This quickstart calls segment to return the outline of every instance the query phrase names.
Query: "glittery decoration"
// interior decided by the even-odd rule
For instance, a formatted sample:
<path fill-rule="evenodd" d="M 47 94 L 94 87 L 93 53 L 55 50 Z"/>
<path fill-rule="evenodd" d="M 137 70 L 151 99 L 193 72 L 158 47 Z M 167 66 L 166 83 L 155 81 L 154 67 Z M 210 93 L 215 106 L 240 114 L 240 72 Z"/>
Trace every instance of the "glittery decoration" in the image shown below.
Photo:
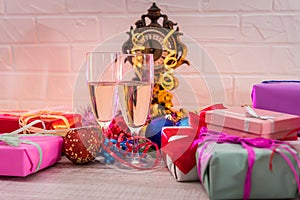
<path fill-rule="evenodd" d="M 94 127 L 85 127 L 78 129 L 69 131 L 64 138 L 64 151 L 67 158 L 73 162 L 77 164 L 86 164 L 94 160 L 97 156 L 100 150 L 100 146 L 101 142 L 100 137 L 100 132 L 98 128 Z"/>

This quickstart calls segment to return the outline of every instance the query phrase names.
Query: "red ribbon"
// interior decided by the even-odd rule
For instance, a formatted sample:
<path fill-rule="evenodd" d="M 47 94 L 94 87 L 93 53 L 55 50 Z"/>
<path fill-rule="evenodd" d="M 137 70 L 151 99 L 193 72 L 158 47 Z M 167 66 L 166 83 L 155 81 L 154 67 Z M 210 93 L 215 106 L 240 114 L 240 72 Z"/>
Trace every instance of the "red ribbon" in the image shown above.
<path fill-rule="evenodd" d="M 189 113 L 189 123 L 192 128 L 185 128 L 183 129 L 179 127 L 177 128 L 171 127 L 173 128 L 166 128 L 162 131 L 161 142 L 162 145 L 161 150 L 170 157 L 174 164 L 186 175 L 196 164 L 195 153 L 198 147 L 198 143 L 203 141 L 200 135 L 200 131 L 201 127 L 206 127 L 205 119 L 206 111 L 218 109 L 226 109 L 222 104 L 216 104 L 205 108 L 200 111 L 200 115 L 193 113 Z M 175 136 L 180 136 L 186 136 L 185 137 L 169 142 L 170 137 Z"/>
<path fill-rule="evenodd" d="M 183 130 L 182 128 L 169 128 L 162 132 L 162 145 L 161 150 L 170 157 L 174 164 L 185 174 L 186 174 L 196 165 L 195 154 L 199 142 L 202 141 L 200 137 L 199 139 L 199 135 L 194 135 L 198 132 L 191 128 Z M 176 135 L 177 136 L 183 136 L 183 138 L 178 139 L 168 142 L 168 141 L 171 137 Z"/>
<path fill-rule="evenodd" d="M 159 164 L 160 158 L 160 154 L 159 150 L 158 145 L 147 138 L 140 136 L 131 136 L 130 132 L 125 131 L 124 125 L 126 125 L 122 118 L 115 118 L 110 125 L 108 130 L 103 131 L 103 135 L 101 143 L 104 150 L 115 159 L 124 165 L 125 165 L 134 169 L 143 170 L 150 170 L 155 168 Z M 152 164 L 152 166 L 145 167 L 141 165 L 134 165 L 122 158 L 130 156 L 132 152 L 133 146 L 131 141 L 136 140 L 138 144 L 137 146 L 138 154 L 139 158 L 146 158 L 147 154 L 151 147 L 155 147 L 154 148 L 156 155 L 155 159 Z M 118 150 L 122 157 L 118 156 L 111 148 L 115 146 Z M 122 149 L 122 143 L 125 144 L 126 149 Z M 107 139 L 106 146 L 104 143 L 105 139 Z"/>
<path fill-rule="evenodd" d="M 208 132 L 207 128 L 201 128 L 200 135 L 204 136 L 204 141 L 214 142 L 221 143 L 227 143 L 240 144 L 247 150 L 248 154 L 248 164 L 246 176 L 244 186 L 244 190 L 243 199 L 249 199 L 251 190 L 251 181 L 252 171 L 255 161 L 255 153 L 252 147 L 269 149 L 274 152 L 279 153 L 287 163 L 291 170 L 295 178 L 299 192 L 300 190 L 300 183 L 298 174 L 292 163 L 288 157 L 283 153 L 279 151 L 276 151 L 276 147 L 284 150 L 291 154 L 297 163 L 299 169 L 300 165 L 300 161 L 297 155 L 291 150 L 292 146 L 287 143 L 283 141 L 263 138 L 243 138 L 236 136 L 228 135 L 224 133 Z M 202 160 L 204 150 L 209 143 L 206 143 L 204 147 L 200 151 L 198 159 Z M 199 162 L 198 169 L 198 173 L 200 180 L 202 180 L 201 175 L 201 162 Z M 272 158 L 270 157 L 270 163 Z"/>
<path fill-rule="evenodd" d="M 207 123 L 205 121 L 206 115 L 206 111 L 214 110 L 219 109 L 226 109 L 223 104 L 215 104 L 201 110 L 199 115 L 194 113 L 189 113 L 189 122 L 190 126 L 194 128 L 198 132 L 200 132 L 201 128 L 207 126 Z"/>
<path fill-rule="evenodd" d="M 145 148 L 142 150 L 142 154 L 138 157 L 141 158 L 143 158 L 148 155 L 147 154 L 150 147 L 153 146 L 155 149 L 156 155 L 155 160 L 152 165 L 153 166 L 148 167 L 144 167 L 139 165 L 134 165 L 129 162 L 128 162 L 121 158 L 114 152 L 109 148 L 116 144 L 114 144 L 111 142 L 109 142 L 107 146 L 105 145 L 104 144 L 104 136 L 101 142 L 102 146 L 101 147 L 110 155 L 118 161 L 123 164 L 134 169 L 141 170 L 151 170 L 158 166 L 160 160 L 160 156 L 159 149 L 157 144 L 144 137 L 138 136 L 133 136 L 135 137 L 131 137 L 127 138 L 127 141 L 132 140 L 141 140 L 144 142 L 139 142 L 139 144 L 137 148 L 140 149 Z M 122 156 L 128 156 L 127 154 L 132 151 L 132 145 L 128 143 L 126 143 L 127 149 L 125 152 L 126 153 Z"/>

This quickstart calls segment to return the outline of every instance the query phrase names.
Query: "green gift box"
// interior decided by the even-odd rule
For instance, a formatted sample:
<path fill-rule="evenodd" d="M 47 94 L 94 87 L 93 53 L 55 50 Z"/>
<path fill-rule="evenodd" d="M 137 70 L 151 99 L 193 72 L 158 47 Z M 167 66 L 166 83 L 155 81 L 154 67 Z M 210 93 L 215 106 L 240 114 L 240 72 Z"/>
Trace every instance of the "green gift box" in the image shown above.
<path fill-rule="evenodd" d="M 244 195 L 245 184 L 246 176 L 249 168 L 248 161 L 249 152 L 241 144 L 220 143 L 208 141 L 200 144 L 197 150 L 196 155 L 198 175 L 211 200 L 212 199 L 243 199 Z M 272 149 L 263 148 L 249 147 L 254 151 L 255 155 L 252 171 L 250 174 L 250 199 L 286 199 L 298 197 L 298 186 L 296 180 L 299 181 L 299 169 L 297 164 L 298 160 L 294 158 L 292 154 L 283 149 L 279 148 L 276 151 L 282 152 L 291 163 L 295 170 L 293 174 L 292 168 L 284 158 L 284 157 L 277 152 L 272 159 L 272 170 L 270 170 L 269 164 L 272 153 Z M 292 151 L 298 159 L 298 154 L 290 147 L 286 145 L 284 146 Z"/>

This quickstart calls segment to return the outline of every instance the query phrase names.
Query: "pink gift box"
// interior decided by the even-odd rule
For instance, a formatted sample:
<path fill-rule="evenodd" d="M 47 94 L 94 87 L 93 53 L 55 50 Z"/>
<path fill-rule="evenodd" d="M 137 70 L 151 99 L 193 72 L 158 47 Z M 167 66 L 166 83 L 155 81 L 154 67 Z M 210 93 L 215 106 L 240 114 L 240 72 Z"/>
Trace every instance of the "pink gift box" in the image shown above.
<path fill-rule="evenodd" d="M 300 116 L 258 109 L 252 109 L 262 118 L 256 118 L 249 115 L 244 107 L 233 107 L 225 110 L 219 110 L 207 111 L 205 120 L 207 124 L 207 128 L 210 130 L 221 132 L 242 137 L 247 137 L 251 138 L 260 137 L 273 139 L 296 140 L 297 138 L 297 131 L 293 131 L 300 127 Z M 266 118 L 268 119 L 261 119 Z"/>
<path fill-rule="evenodd" d="M 5 176 L 17 176 L 24 177 L 30 174 L 35 173 L 39 163 L 40 159 L 40 155 L 38 150 L 36 146 L 29 144 L 21 144 L 17 147 L 13 146 L 10 146 L 3 142 L 0 142 L 0 156 L 1 160 L 0 165 L 0 175 Z M 43 169 L 54 164 L 61 159 L 61 155 L 63 140 L 63 138 L 59 136 L 27 136 L 20 138 L 26 140 L 36 143 L 41 147 L 42 151 L 42 161 L 40 165 L 39 170 Z"/>

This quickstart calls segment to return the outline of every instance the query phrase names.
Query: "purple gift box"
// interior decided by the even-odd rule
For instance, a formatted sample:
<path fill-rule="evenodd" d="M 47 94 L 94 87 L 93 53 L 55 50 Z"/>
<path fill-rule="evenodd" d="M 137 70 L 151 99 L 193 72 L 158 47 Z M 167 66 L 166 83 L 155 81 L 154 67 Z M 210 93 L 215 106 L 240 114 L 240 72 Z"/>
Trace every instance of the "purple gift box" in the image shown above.
<path fill-rule="evenodd" d="M 255 84 L 252 89 L 252 93 L 251 95 L 254 109 L 256 108 L 280 112 L 297 115 L 300 115 L 300 81 L 265 81 L 259 84 Z"/>

